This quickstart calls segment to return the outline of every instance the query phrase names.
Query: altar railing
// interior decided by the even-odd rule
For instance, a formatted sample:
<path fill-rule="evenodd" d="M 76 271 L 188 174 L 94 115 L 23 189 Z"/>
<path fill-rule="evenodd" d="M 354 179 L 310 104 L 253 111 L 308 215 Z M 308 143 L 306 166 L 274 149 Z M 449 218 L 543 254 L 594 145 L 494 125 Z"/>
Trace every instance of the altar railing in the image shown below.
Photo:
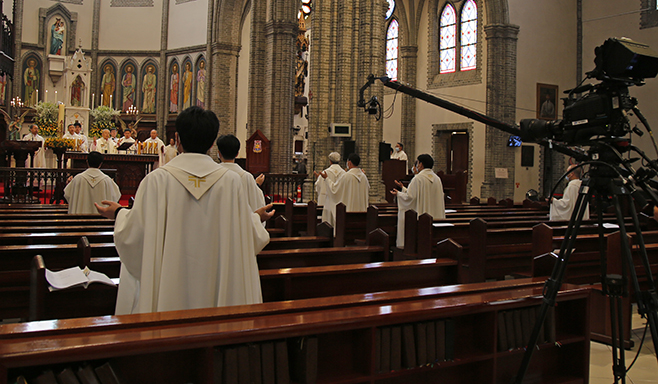
<path fill-rule="evenodd" d="M 64 198 L 63 191 L 68 178 L 86 170 L 87 169 L 27 168 L 16 168 L 0 167 L 0 178 L 2 181 L 1 187 L 2 187 L 0 203 L 45 204 L 58 204 L 64 202 Z M 102 171 L 113 179 L 116 179 L 116 169 L 102 169 Z"/>
<path fill-rule="evenodd" d="M 303 185 L 308 174 L 271 174 L 266 174 L 265 180 L 262 186 L 265 196 L 270 197 L 272 202 L 284 202 L 288 198 L 301 202 L 303 198 Z"/>

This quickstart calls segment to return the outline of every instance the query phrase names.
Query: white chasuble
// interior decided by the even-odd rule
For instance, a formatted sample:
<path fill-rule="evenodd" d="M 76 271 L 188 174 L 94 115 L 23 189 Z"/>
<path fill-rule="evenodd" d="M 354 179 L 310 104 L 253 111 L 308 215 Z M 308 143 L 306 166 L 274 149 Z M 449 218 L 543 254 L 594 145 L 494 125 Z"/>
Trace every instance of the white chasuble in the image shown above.
<path fill-rule="evenodd" d="M 330 208 L 327 208 L 327 199 L 326 184 L 324 180 L 320 174 L 315 183 L 315 188 L 318 195 L 317 204 L 323 207 L 322 221 L 327 221 L 330 216 Z M 332 164 L 331 166 L 324 170 L 327 174 L 327 178 L 332 182 L 336 181 L 338 177 L 346 172 L 345 170 L 341 168 L 339 164 Z"/>
<path fill-rule="evenodd" d="M 346 212 L 364 212 L 367 210 L 369 197 L 369 183 L 367 178 L 360 168 L 353 168 L 348 171 L 339 175 L 335 182 L 331 182 L 328 177 L 324 179 L 327 194 L 326 205 L 329 209 L 330 217 L 326 221 L 323 209 L 323 220 L 335 227 L 335 219 L 336 205 L 341 202 L 346 205 Z"/>
<path fill-rule="evenodd" d="M 35 168 L 46 168 L 45 150 L 44 145 L 45 141 L 43 137 L 37 134 L 33 135 L 31 132 L 23 136 L 23 141 L 40 141 L 41 145 L 39 149 L 34 152 L 33 156 L 34 160 L 33 163 Z M 31 158 L 29 155 L 26 161 L 26 167 L 30 167 L 31 162 Z"/>
<path fill-rule="evenodd" d="M 116 314 L 140 313 L 261 303 L 262 299 L 256 256 L 269 241 L 269 234 L 260 221 L 259 215 L 250 210 L 239 176 L 216 163 L 208 156 L 201 154 L 183 153 L 164 166 L 149 173 L 140 183 L 132 209 L 121 209 L 116 216 L 114 240 L 122 263 Z"/>
<path fill-rule="evenodd" d="M 569 181 L 561 199 L 553 199 L 550 208 L 549 216 L 551 221 L 558 221 L 562 220 L 566 221 L 570 220 L 578 195 L 581 185 L 581 180 L 577 179 Z M 589 206 L 587 206 L 582 220 L 589 220 Z"/>
<path fill-rule="evenodd" d="M 76 175 L 68 185 L 64 188 L 64 195 L 69 205 L 68 210 L 68 214 L 97 214 L 98 212 L 95 207 L 94 202 L 100 205 L 103 200 L 118 202 L 121 197 L 121 193 L 119 187 L 112 179 L 97 168 L 90 168 L 85 171 Z"/>
<path fill-rule="evenodd" d="M 245 170 L 239 164 L 226 162 L 219 165 L 239 175 L 252 212 L 266 205 L 265 202 L 265 198 L 263 192 L 259 187 L 251 173 Z"/>
<path fill-rule="evenodd" d="M 412 179 L 408 187 L 397 193 L 398 211 L 398 218 L 396 246 L 400 248 L 404 247 L 405 212 L 408 210 L 415 210 L 419 215 L 427 213 L 435 219 L 445 219 L 445 207 L 444 192 L 441 180 L 431 169 L 423 169 L 416 175 Z"/>

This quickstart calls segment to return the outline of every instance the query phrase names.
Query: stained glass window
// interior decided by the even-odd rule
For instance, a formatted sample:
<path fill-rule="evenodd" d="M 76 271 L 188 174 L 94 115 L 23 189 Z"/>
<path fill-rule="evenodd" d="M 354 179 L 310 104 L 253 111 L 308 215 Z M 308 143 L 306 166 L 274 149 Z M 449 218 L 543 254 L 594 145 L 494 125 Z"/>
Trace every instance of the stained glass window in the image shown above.
<path fill-rule="evenodd" d="M 455 61 L 456 41 L 456 13 L 454 7 L 448 3 L 444 8 L 441 14 L 440 21 L 440 73 L 448 73 L 456 71 Z"/>
<path fill-rule="evenodd" d="M 389 20 L 393 14 L 396 5 L 395 0 L 387 0 L 389 5 L 385 18 L 387 20 Z"/>
<path fill-rule="evenodd" d="M 398 56 L 398 47 L 399 25 L 397 20 L 393 19 L 390 23 L 387 31 L 386 48 L 386 71 L 389 78 L 393 80 L 397 80 Z"/>
<path fill-rule="evenodd" d="M 462 71 L 471 70 L 476 68 L 476 55 L 477 33 L 477 6 L 473 0 L 468 0 L 463 6 L 461 14 L 461 37 L 460 41 L 461 47 L 461 59 L 460 68 Z"/>

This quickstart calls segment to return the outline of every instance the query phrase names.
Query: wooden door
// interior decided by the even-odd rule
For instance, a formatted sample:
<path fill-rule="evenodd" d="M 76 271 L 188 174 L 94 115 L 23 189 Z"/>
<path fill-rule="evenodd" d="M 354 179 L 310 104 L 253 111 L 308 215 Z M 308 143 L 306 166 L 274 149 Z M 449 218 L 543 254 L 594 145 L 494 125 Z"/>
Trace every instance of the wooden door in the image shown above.
<path fill-rule="evenodd" d="M 468 133 L 464 132 L 454 132 L 451 136 L 451 148 L 450 155 L 451 159 L 450 164 L 449 173 L 454 174 L 460 171 L 468 171 L 468 160 L 469 142 Z"/>

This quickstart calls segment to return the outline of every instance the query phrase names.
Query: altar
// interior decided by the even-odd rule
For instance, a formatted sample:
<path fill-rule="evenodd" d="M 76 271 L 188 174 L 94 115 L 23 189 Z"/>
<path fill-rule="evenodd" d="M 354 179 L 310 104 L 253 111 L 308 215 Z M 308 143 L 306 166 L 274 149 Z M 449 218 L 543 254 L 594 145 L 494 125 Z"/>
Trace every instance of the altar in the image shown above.
<path fill-rule="evenodd" d="M 122 194 L 135 194 L 141 181 L 153 168 L 153 166 L 159 159 L 158 155 L 128 154 L 104 154 L 103 168 L 117 169 L 116 182 L 120 188 Z M 75 152 L 66 152 L 64 156 L 65 160 L 71 159 L 71 168 L 87 168 L 87 153 Z"/>

